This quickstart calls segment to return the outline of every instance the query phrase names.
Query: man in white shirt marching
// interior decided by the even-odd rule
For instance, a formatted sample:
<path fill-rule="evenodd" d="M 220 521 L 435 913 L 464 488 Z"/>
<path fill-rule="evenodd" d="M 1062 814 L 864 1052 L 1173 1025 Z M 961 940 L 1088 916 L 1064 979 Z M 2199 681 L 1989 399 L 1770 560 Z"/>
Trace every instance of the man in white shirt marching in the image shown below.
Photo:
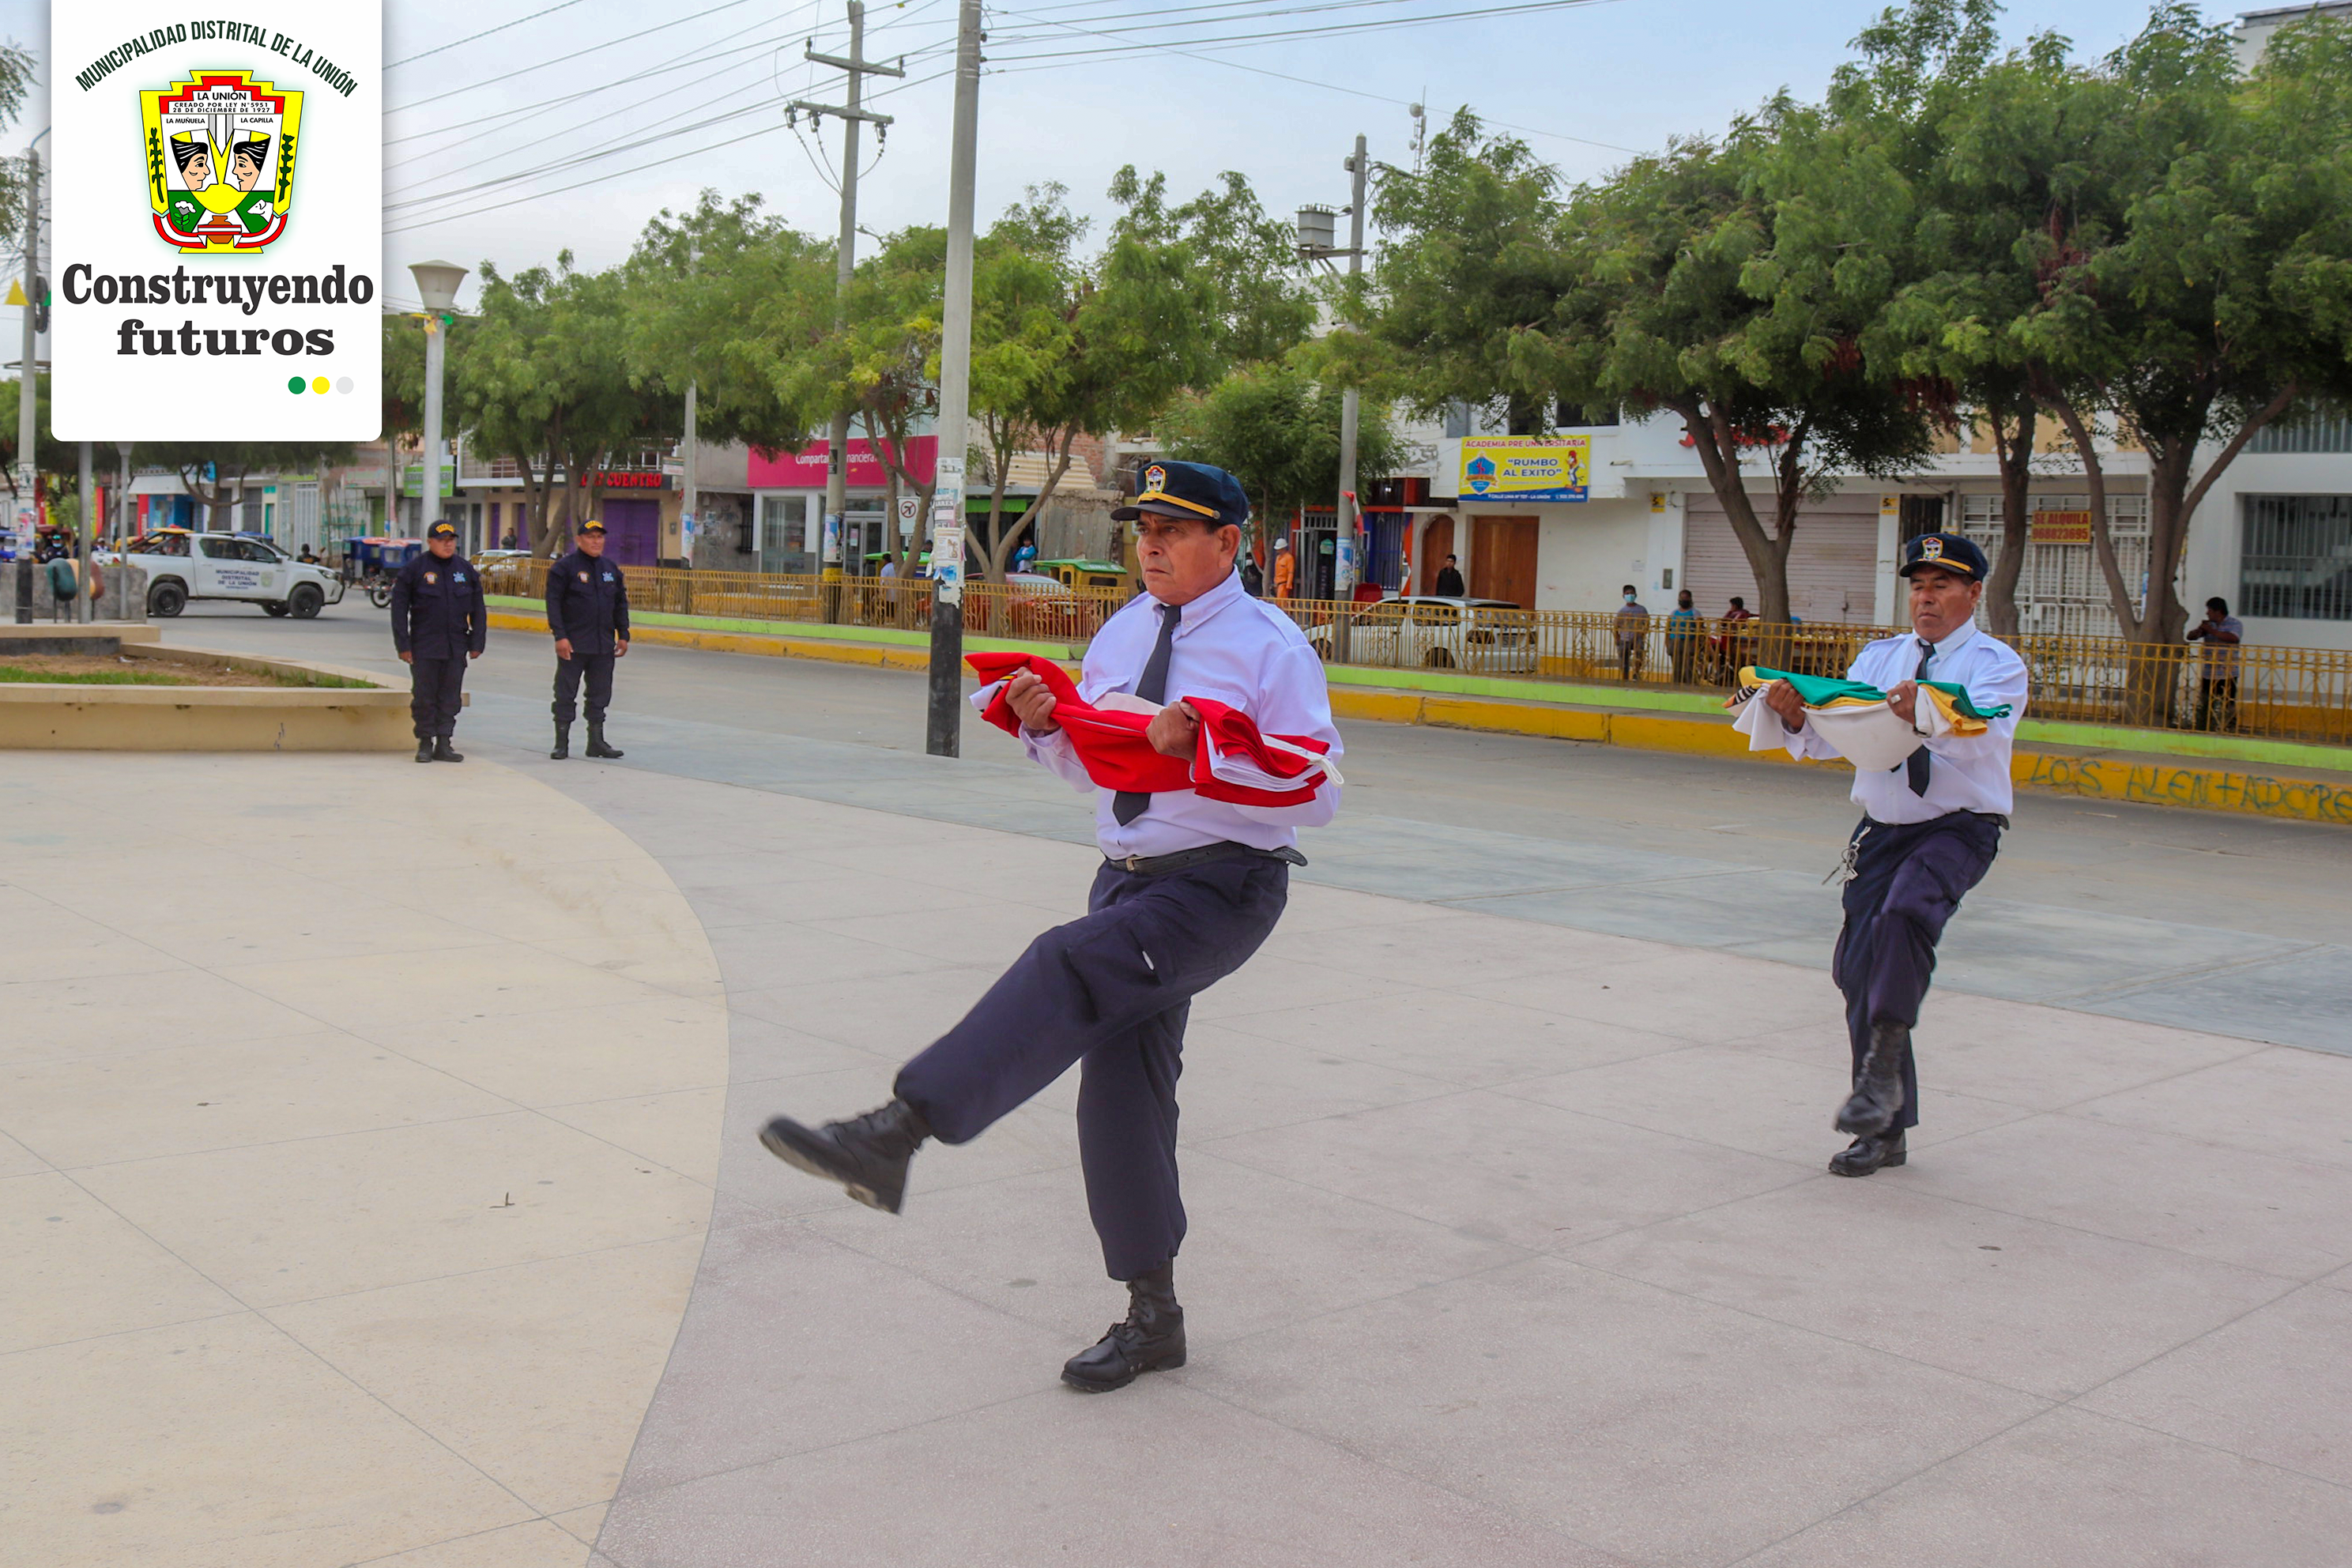
<path fill-rule="evenodd" d="M 1829 1162 L 1833 1173 L 1856 1177 L 1906 1162 L 1906 1131 L 1918 1123 L 1918 1089 L 1911 1042 L 1944 927 L 1964 896 L 1990 868 L 2012 805 L 2011 759 L 2015 729 L 2027 698 L 2027 668 L 2013 648 L 1979 630 L 1974 618 L 1989 568 L 1983 551 L 1964 536 L 1933 532 L 1906 545 L 1902 566 L 1915 635 L 1879 640 L 1861 651 L 1847 678 L 1886 690 L 1893 713 L 1922 732 L 1922 744 L 1893 770 L 1857 770 L 1852 796 L 1864 813 L 1849 844 L 1843 924 L 1832 961 L 1833 975 L 1844 997 L 1853 1067 L 1853 1089 L 1835 1124 L 1855 1141 Z M 1921 679 L 1959 685 L 1979 710 L 2009 709 L 1978 734 L 1927 737 Z M 1765 699 L 1790 732 L 1788 750 L 1801 757 L 1837 756 L 1788 681 L 1768 687 Z"/>
<path fill-rule="evenodd" d="M 1176 1085 L 1191 997 L 1244 963 L 1271 932 L 1285 906 L 1297 827 L 1324 826 L 1336 814 L 1339 785 L 1327 780 L 1305 804 L 1279 806 L 1229 805 L 1189 792 L 1150 794 L 1097 789 L 1054 713 L 1055 699 L 1040 678 L 1024 671 L 1006 689 L 1031 757 L 1097 798 L 1097 840 L 1103 854 L 1085 918 L 1041 934 L 961 1022 L 900 1069 L 890 1103 L 863 1117 L 812 1127 L 778 1116 L 761 1135 L 772 1154 L 893 1214 L 900 1208 L 911 1156 L 928 1137 L 961 1144 L 1079 1063 L 1078 1135 L 1089 1208 L 1110 1277 L 1129 1284 L 1129 1316 L 1063 1368 L 1064 1381 L 1085 1392 L 1121 1388 L 1142 1372 L 1183 1365 L 1186 1342 L 1171 1270 L 1187 1226 L 1178 1187 Z M 1088 645 L 1078 695 L 1096 708 L 1120 695 L 1160 707 L 1147 738 L 1163 756 L 1193 757 L 1200 722 L 1182 697 L 1211 698 L 1249 716 L 1265 734 L 1310 737 L 1339 753 L 1320 658 L 1289 618 L 1244 593 L 1235 566 L 1248 500 L 1232 475 L 1203 464 L 1154 463 L 1135 501 L 1112 516 L 1135 522 L 1145 591 L 1111 618 Z"/>

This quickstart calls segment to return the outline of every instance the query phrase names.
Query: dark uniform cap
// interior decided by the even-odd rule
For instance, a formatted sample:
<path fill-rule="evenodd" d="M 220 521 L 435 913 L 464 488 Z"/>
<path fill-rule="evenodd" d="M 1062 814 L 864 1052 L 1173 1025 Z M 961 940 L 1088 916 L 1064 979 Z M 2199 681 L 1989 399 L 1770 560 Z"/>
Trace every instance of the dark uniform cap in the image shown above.
<path fill-rule="evenodd" d="M 1979 544 L 1960 534 L 1935 532 L 1922 535 L 1905 546 L 1899 574 L 1907 577 L 1922 568 L 1939 568 L 1969 582 L 1984 582 L 1989 574 L 1989 561 Z"/>
<path fill-rule="evenodd" d="M 1244 525 L 1250 514 L 1248 498 L 1236 479 L 1225 470 L 1207 465 L 1170 460 L 1150 464 L 1143 471 L 1141 489 L 1133 501 L 1112 510 L 1112 519 L 1127 522 L 1145 514 L 1207 520 L 1213 526 Z"/>
<path fill-rule="evenodd" d="M 428 539 L 455 539 L 458 537 L 458 530 L 453 522 L 446 521 L 439 521 L 430 525 L 426 531 Z"/>
<path fill-rule="evenodd" d="M 582 534 L 593 533 L 602 534 L 606 531 L 605 527 L 600 521 L 592 519 L 581 523 L 576 531 Z"/>

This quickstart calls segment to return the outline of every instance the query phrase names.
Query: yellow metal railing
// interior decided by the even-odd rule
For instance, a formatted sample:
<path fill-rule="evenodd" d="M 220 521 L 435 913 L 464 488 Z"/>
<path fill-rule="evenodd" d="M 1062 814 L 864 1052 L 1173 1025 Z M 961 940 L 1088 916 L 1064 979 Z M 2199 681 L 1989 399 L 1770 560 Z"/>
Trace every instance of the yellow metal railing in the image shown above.
<path fill-rule="evenodd" d="M 1295 600 L 1276 600 L 1326 659 L 1363 668 L 1412 668 L 1649 689 L 1728 690 L 1746 664 L 1842 676 L 1864 645 L 1908 627 L 1701 619 L 1678 623 L 1661 614 L 1622 625 L 1613 614 Z M 2009 638 L 2030 666 L 2032 717 L 2097 724 L 2199 731 L 2332 744 L 2352 744 L 2352 651 L 2256 646 L 2209 650 L 2196 644 L 2147 645 L 2118 639 L 2030 635 Z M 929 580 L 850 577 L 828 585 L 817 576 L 632 567 L 626 575 L 635 609 L 720 618 L 920 630 L 929 626 Z M 1117 590 L 966 583 L 965 627 L 971 635 L 1036 641 L 1080 649 L 1129 595 Z M 489 593 L 541 597 L 549 563 L 535 560 L 488 564 L 483 574 Z"/>

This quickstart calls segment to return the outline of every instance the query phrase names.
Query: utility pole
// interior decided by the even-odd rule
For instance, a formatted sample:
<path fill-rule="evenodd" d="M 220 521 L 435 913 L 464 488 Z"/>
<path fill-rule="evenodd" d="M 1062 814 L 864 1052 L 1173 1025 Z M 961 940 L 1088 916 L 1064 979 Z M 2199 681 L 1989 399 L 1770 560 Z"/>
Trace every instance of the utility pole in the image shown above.
<path fill-rule="evenodd" d="M 16 621 L 21 624 L 31 622 L 33 545 L 38 524 L 36 323 L 39 298 L 38 257 L 40 166 L 37 153 L 28 149 L 26 156 L 26 202 L 22 286 L 25 300 L 21 338 L 19 423 L 16 477 L 16 501 L 13 524 L 16 566 L 15 588 Z"/>
<path fill-rule="evenodd" d="M 981 0 L 961 0 L 952 125 L 949 221 L 942 321 L 941 368 L 932 531 L 933 595 L 926 746 L 928 755 L 956 756 L 960 752 L 963 615 L 961 604 L 965 480 L 971 329 L 977 120 L 982 19 Z"/>
<path fill-rule="evenodd" d="M 93 616 L 89 595 L 90 542 L 99 517 L 94 481 L 92 443 L 84 440 L 79 444 L 78 461 L 77 537 L 76 612 L 74 621 L 87 624 Z"/>
<path fill-rule="evenodd" d="M 836 260 L 836 326 L 845 325 L 845 303 L 855 268 L 858 150 L 861 122 L 872 122 L 880 132 L 893 119 L 861 108 L 863 76 L 870 74 L 904 78 L 904 68 L 868 63 L 862 53 L 865 14 L 863 0 L 848 0 L 849 53 L 847 58 L 816 52 L 812 46 L 803 46 L 806 59 L 842 69 L 846 75 L 846 106 L 832 106 L 797 99 L 789 105 L 789 114 L 806 113 L 818 121 L 829 113 L 844 121 L 840 226 Z M 823 527 L 822 581 L 825 620 L 832 622 L 839 619 L 843 567 L 843 536 L 846 507 L 846 449 L 851 416 L 845 407 L 835 413 L 829 428 L 825 510 Z"/>
<path fill-rule="evenodd" d="M 1357 498 L 1357 458 L 1360 421 L 1359 392 L 1351 384 L 1342 393 L 1339 489 L 1335 517 L 1334 597 L 1343 603 L 1350 602 L 1360 570 L 1356 552 L 1357 522 L 1361 511 Z M 1366 138 L 1360 134 L 1355 139 L 1354 151 L 1344 165 L 1352 174 L 1349 259 L 1349 278 L 1359 277 L 1362 271 L 1364 225 L 1369 165 Z"/>
<path fill-rule="evenodd" d="M 680 549 L 685 567 L 692 568 L 694 536 L 699 523 L 697 460 L 698 384 L 690 381 L 686 393 L 683 426 L 682 500 L 680 534 Z"/>

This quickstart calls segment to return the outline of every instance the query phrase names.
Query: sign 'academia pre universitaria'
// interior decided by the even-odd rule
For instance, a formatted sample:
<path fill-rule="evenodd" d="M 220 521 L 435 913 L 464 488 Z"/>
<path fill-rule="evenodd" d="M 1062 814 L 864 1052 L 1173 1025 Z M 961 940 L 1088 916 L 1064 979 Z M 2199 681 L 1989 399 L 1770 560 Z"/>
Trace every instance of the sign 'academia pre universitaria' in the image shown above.
<path fill-rule="evenodd" d="M 239 0 L 232 16 L 199 16 L 150 0 L 56 0 L 52 9 L 53 113 L 52 425 L 60 440 L 372 440 L 381 432 L 382 253 L 382 0 Z"/>
<path fill-rule="evenodd" d="M 1535 437 L 1469 437 L 1462 442 L 1458 497 L 1465 501 L 1477 500 L 1508 502 L 1582 502 L 1588 500 L 1591 453 L 1590 436 Z"/>

